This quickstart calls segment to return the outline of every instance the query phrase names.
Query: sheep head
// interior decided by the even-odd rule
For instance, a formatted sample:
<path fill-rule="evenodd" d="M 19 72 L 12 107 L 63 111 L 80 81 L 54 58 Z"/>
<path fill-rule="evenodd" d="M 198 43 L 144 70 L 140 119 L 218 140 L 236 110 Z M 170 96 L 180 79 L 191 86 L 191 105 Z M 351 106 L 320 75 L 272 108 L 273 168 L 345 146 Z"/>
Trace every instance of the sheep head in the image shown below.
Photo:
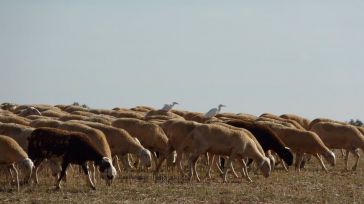
<path fill-rule="evenodd" d="M 34 167 L 34 165 L 31 159 L 27 158 L 25 159 L 21 162 L 21 166 L 23 166 L 26 170 L 28 173 L 27 177 L 25 178 L 25 182 L 28 183 L 29 183 L 30 179 L 31 179 L 32 171 Z"/>
<path fill-rule="evenodd" d="M 259 166 L 260 170 L 262 171 L 263 175 L 265 178 L 269 177 L 271 170 L 270 162 L 269 158 L 265 157 L 264 157 Z"/>
<path fill-rule="evenodd" d="M 106 157 L 103 157 L 99 165 L 99 169 L 101 173 L 101 178 L 106 181 L 107 185 L 111 185 L 114 178 L 116 177 L 117 173 L 117 172 L 110 159 Z"/>
<path fill-rule="evenodd" d="M 331 151 L 329 150 L 323 154 L 324 158 L 332 165 L 330 166 L 335 166 L 336 162 L 336 157 L 334 153 Z"/>
<path fill-rule="evenodd" d="M 140 159 L 141 159 L 144 166 L 149 167 L 151 166 L 151 159 L 152 161 L 151 152 L 149 150 L 145 149 L 142 149 L 139 151 L 139 155 L 138 155 Z"/>

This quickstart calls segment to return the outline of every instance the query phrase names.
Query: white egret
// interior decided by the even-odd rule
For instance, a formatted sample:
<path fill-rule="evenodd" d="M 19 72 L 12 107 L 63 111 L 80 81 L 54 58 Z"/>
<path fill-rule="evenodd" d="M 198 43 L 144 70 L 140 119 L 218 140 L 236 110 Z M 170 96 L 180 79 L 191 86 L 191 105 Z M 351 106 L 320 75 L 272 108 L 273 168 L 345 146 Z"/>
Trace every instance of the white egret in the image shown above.
<path fill-rule="evenodd" d="M 171 104 L 165 104 L 161 110 L 163 110 L 168 111 L 172 109 L 174 105 L 175 105 L 180 103 L 174 102 Z"/>
<path fill-rule="evenodd" d="M 227 106 L 221 104 L 217 107 L 219 108 L 214 108 L 210 110 L 206 113 L 205 113 L 204 117 L 207 118 L 211 118 L 215 116 L 220 112 L 222 107 L 226 107 Z"/>

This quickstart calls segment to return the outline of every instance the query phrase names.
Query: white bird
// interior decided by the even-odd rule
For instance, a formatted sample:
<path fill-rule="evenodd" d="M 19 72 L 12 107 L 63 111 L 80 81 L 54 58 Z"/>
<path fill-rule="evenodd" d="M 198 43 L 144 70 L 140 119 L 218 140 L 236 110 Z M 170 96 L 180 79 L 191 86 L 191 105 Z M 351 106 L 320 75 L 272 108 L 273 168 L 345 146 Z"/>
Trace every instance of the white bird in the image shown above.
<path fill-rule="evenodd" d="M 161 110 L 163 110 L 168 111 L 172 109 L 174 105 L 175 105 L 180 103 L 174 102 L 171 104 L 165 104 Z"/>
<path fill-rule="evenodd" d="M 214 108 L 210 110 L 206 113 L 205 113 L 204 117 L 207 118 L 211 118 L 215 116 L 221 111 L 221 107 L 225 107 L 227 106 L 221 104 L 217 107 L 219 108 Z"/>

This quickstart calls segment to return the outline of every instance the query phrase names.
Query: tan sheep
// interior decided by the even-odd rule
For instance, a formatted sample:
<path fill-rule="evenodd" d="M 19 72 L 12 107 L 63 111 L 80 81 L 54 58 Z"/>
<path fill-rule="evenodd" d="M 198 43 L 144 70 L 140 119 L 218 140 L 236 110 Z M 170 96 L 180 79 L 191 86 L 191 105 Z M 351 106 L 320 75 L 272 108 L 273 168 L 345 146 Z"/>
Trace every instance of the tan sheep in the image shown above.
<path fill-rule="evenodd" d="M 358 147 L 364 152 L 364 137 L 358 129 L 358 128 L 351 125 L 335 123 L 331 122 L 318 122 L 311 127 L 311 131 L 317 133 L 324 143 L 328 147 L 332 149 L 346 149 L 346 159 L 345 157 L 346 165 L 346 169 L 348 169 L 348 162 L 349 152 L 353 154 L 356 158 L 356 162 L 352 168 L 354 171 L 357 168 L 360 156 L 356 150 Z"/>
<path fill-rule="evenodd" d="M 282 118 L 296 121 L 297 122 L 304 128 L 307 130 L 309 130 L 309 126 L 311 121 L 308 119 L 301 116 L 300 116 L 293 114 L 284 114 L 280 116 Z"/>
<path fill-rule="evenodd" d="M 312 121 L 311 122 L 309 125 L 309 129 L 313 129 L 312 128 L 316 123 L 323 122 L 338 123 L 336 124 L 348 125 L 348 123 L 343 122 L 339 121 L 326 118 L 317 118 Z"/>
<path fill-rule="evenodd" d="M 145 120 L 156 119 L 161 119 L 166 120 L 179 118 L 177 119 L 184 119 L 184 118 L 172 112 L 164 110 L 154 110 L 147 112 L 144 118 Z"/>
<path fill-rule="evenodd" d="M 70 121 L 75 122 L 83 124 L 102 131 L 105 135 L 113 156 L 119 156 L 126 158 L 128 157 L 124 157 L 129 153 L 137 155 L 142 161 L 145 166 L 148 167 L 151 165 L 151 155 L 150 151 L 146 149 L 126 131 L 122 129 L 94 122 L 82 121 Z M 124 165 L 128 165 L 129 163 L 124 160 Z M 126 166 L 124 167 L 128 168 L 131 166 Z"/>
<path fill-rule="evenodd" d="M 275 123 L 269 122 L 260 121 L 254 123 L 270 130 L 278 137 L 282 140 L 284 144 L 288 147 L 294 152 L 296 153 L 296 164 L 295 162 L 296 169 L 300 170 L 300 165 L 302 161 L 304 153 L 310 154 L 316 157 L 319 161 L 322 167 L 326 172 L 328 171 L 323 162 L 320 156 L 321 154 L 333 167 L 336 162 L 336 158 L 334 153 L 328 148 L 316 133 L 309 131 L 296 129 L 294 128 L 289 128 Z"/>
<path fill-rule="evenodd" d="M 62 124 L 62 122 L 57 120 L 49 119 L 39 119 L 32 121 L 30 124 L 30 126 L 36 128 L 45 127 L 56 128 Z"/>
<path fill-rule="evenodd" d="M 267 113 L 265 113 L 261 115 L 260 114 L 259 119 L 263 119 L 267 118 L 272 120 L 276 120 L 278 122 L 276 123 L 283 124 L 292 124 L 295 128 L 303 130 L 307 130 L 304 128 L 297 122 L 295 120 L 287 119 L 282 118 L 273 114 Z"/>
<path fill-rule="evenodd" d="M 30 127 L 12 123 L 0 123 L 0 134 L 8 136 L 12 138 L 27 152 L 28 148 L 28 139 L 34 129 Z"/>
<path fill-rule="evenodd" d="M 193 150 L 188 148 L 191 145 L 182 145 L 184 142 L 188 144 L 192 141 L 184 141 L 190 138 L 187 137 L 192 130 L 202 124 L 195 122 L 176 119 L 173 120 L 169 120 L 160 125 L 168 138 L 168 149 L 166 154 L 171 154 L 175 149 L 177 153 L 176 163 L 179 170 L 182 176 L 184 175 L 182 164 L 182 154 L 185 153 L 191 152 Z M 158 165 L 157 164 L 156 172 L 158 172 L 160 168 L 162 163 L 160 161 Z"/>
<path fill-rule="evenodd" d="M 29 120 L 29 119 L 15 115 L 16 114 L 10 114 L 8 115 L 0 115 L 0 122 L 5 123 L 13 123 L 29 126 L 30 121 Z"/>
<path fill-rule="evenodd" d="M 243 167 L 243 175 L 248 181 L 252 181 L 251 180 L 248 174 L 246 165 L 243 159 L 247 158 L 251 158 L 259 164 L 259 167 L 265 177 L 269 177 L 271 169 L 269 159 L 262 154 L 259 150 L 255 142 L 243 131 L 239 131 L 229 128 L 224 127 L 219 125 L 211 124 L 206 124 L 195 128 L 190 134 L 189 136 L 192 140 L 191 147 L 193 150 L 192 154 L 189 159 L 190 171 L 190 180 L 195 175 L 198 181 L 200 181 L 197 173 L 196 166 L 196 162 L 199 156 L 200 155 L 206 152 L 209 152 L 218 155 L 222 155 L 229 156 L 227 167 L 230 167 L 235 159 L 238 159 L 241 163 Z M 228 168 L 224 168 L 224 181 L 227 181 L 226 177 Z"/>
<path fill-rule="evenodd" d="M 142 145 L 146 148 L 154 152 L 159 152 L 161 156 L 159 161 L 162 162 L 166 159 L 168 147 L 168 139 L 164 132 L 162 128 L 155 124 L 138 119 L 126 118 L 123 119 L 118 119 L 113 122 L 112 126 L 123 129 L 130 133 L 134 137 L 138 138 Z M 155 157 L 156 167 L 157 165 L 157 160 Z"/>
<path fill-rule="evenodd" d="M 155 110 L 154 108 L 146 106 L 136 106 L 136 107 L 129 109 L 131 110 L 144 113 L 154 110 Z M 115 110 L 117 110 L 116 108 Z"/>
<path fill-rule="evenodd" d="M 87 108 L 85 108 L 81 106 L 70 105 L 65 107 L 64 107 L 63 111 L 70 113 L 73 113 L 75 111 L 83 111 L 87 112 L 90 110 Z"/>
<path fill-rule="evenodd" d="M 248 114 L 244 114 L 240 113 L 241 114 L 225 113 L 218 113 L 220 114 L 216 115 L 217 118 L 225 121 L 228 120 L 234 119 L 238 120 L 249 121 L 253 121 L 257 119 L 259 117 L 252 115 Z"/>
<path fill-rule="evenodd" d="M 58 118 L 65 116 L 66 116 L 70 113 L 65 112 L 58 110 L 60 111 L 52 110 L 48 110 L 41 112 L 42 116 L 44 116 Z"/>
<path fill-rule="evenodd" d="M 20 164 L 20 165 L 25 167 L 27 172 L 27 178 L 26 176 L 25 180 L 27 183 L 31 177 L 33 167 L 34 167 L 33 163 L 29 158 L 27 154 L 14 139 L 4 135 L 0 135 L 0 148 L 1 152 L 0 159 L 0 164 L 4 164 L 8 166 L 10 172 L 13 171 L 15 172 L 17 187 L 18 192 L 19 190 L 19 179 L 18 172 L 14 165 L 15 164 Z"/>
<path fill-rule="evenodd" d="M 107 158 L 112 159 L 111 152 L 110 148 L 105 136 L 102 131 L 95 129 L 83 124 L 72 122 L 65 122 L 60 124 L 61 125 L 56 128 L 62 129 L 67 131 L 80 132 L 81 132 L 87 135 L 90 139 L 96 149 L 100 152 L 101 152 L 104 157 L 109 157 Z"/>

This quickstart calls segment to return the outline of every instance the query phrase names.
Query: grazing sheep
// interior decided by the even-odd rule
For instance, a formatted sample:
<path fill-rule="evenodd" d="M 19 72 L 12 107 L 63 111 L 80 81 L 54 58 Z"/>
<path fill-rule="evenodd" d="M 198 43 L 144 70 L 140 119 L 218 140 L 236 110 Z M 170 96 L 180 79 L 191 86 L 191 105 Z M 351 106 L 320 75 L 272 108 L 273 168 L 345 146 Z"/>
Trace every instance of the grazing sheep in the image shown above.
<path fill-rule="evenodd" d="M 350 125 L 347 123 L 343 122 L 330 119 L 326 118 L 317 118 L 312 121 L 311 122 L 309 125 L 309 130 L 312 129 L 313 126 L 318 123 L 322 122 L 326 122 L 335 123 L 343 125 Z"/>
<path fill-rule="evenodd" d="M 134 137 L 138 138 L 142 145 L 146 148 L 150 150 L 155 152 L 159 152 L 161 156 L 159 161 L 162 162 L 166 159 L 168 147 L 168 139 L 164 132 L 162 128 L 155 124 L 141 120 L 137 119 L 127 118 L 122 119 L 118 119 L 113 122 L 112 126 L 123 129 L 130 133 Z M 157 161 L 155 157 L 156 167 L 157 165 Z"/>
<path fill-rule="evenodd" d="M 86 116 L 78 115 L 69 114 L 71 115 L 64 116 L 58 119 L 61 121 L 79 120 L 93 122 L 101 123 L 105 125 L 111 125 L 113 119 L 97 115 L 94 115 L 90 117 Z"/>
<path fill-rule="evenodd" d="M 260 115 L 258 120 L 267 120 L 281 124 L 286 125 L 284 126 L 289 126 L 289 124 L 293 125 L 295 128 L 303 130 L 307 130 L 306 129 L 302 127 L 299 123 L 293 120 L 289 119 L 285 119 L 280 117 L 273 114 L 267 113 L 263 113 L 265 114 Z"/>
<path fill-rule="evenodd" d="M 182 119 L 184 118 L 176 114 L 169 111 L 163 110 L 153 110 L 148 112 L 147 112 L 144 118 L 146 120 L 157 119 L 161 119 L 166 120 L 173 119 L 177 118 Z"/>
<path fill-rule="evenodd" d="M 48 110 L 41 112 L 42 116 L 52 117 L 59 118 L 67 115 L 70 114 L 66 112 L 53 110 L 51 109 L 52 110 Z"/>
<path fill-rule="evenodd" d="M 56 128 L 62 124 L 62 122 L 57 120 L 49 119 L 39 119 L 32 121 L 30 124 L 30 126 L 36 128 L 43 127 L 47 127 Z"/>
<path fill-rule="evenodd" d="M 191 152 L 192 150 L 193 149 L 188 149 L 188 145 L 182 145 L 185 141 L 185 140 L 189 138 L 187 137 L 192 130 L 196 127 L 200 126 L 201 124 L 196 122 L 190 121 L 181 120 L 177 119 L 172 119 L 174 120 L 169 120 L 160 125 L 168 138 L 168 149 L 166 155 L 170 155 L 175 149 L 177 153 L 176 163 L 180 172 L 183 177 L 184 174 L 182 164 L 182 154 L 185 152 Z M 156 169 L 156 172 L 158 172 L 160 168 L 162 163 L 160 162 L 159 162 Z"/>
<path fill-rule="evenodd" d="M 13 171 L 15 172 L 17 187 L 18 192 L 19 190 L 19 179 L 18 172 L 14 165 L 15 164 L 19 164 L 25 168 L 27 172 L 27 176 L 25 179 L 26 182 L 29 182 L 30 177 L 31 179 L 32 170 L 34 166 L 32 161 L 31 161 L 26 153 L 19 145 L 15 140 L 9 137 L 4 135 L 0 135 L 0 152 L 1 150 L 0 159 L 0 164 L 4 164 L 8 166 L 9 167 L 9 171 Z"/>
<path fill-rule="evenodd" d="M 8 115 L 0 115 L 0 122 L 5 123 L 14 123 L 22 125 L 29 126 L 30 121 L 26 118 L 24 118 L 14 114 L 10 114 Z"/>
<path fill-rule="evenodd" d="M 235 158 L 242 162 L 243 170 L 242 175 L 249 181 L 251 180 L 248 174 L 246 165 L 243 159 L 247 158 L 251 158 L 256 161 L 259 165 L 259 167 L 265 177 L 269 177 L 271 169 L 269 159 L 262 154 L 258 149 L 257 144 L 244 131 L 240 131 L 218 125 L 212 124 L 206 124 L 195 128 L 190 134 L 189 137 L 191 137 L 192 143 L 191 147 L 193 150 L 192 154 L 189 159 L 190 171 L 190 179 L 195 175 L 198 181 L 200 181 L 196 169 L 196 162 L 199 156 L 207 152 L 212 153 L 218 155 L 222 155 L 229 156 L 228 163 L 227 167 L 230 167 Z M 227 181 L 226 177 L 228 168 L 224 168 L 224 181 Z"/>
<path fill-rule="evenodd" d="M 8 136 L 15 140 L 26 152 L 28 148 L 28 139 L 30 135 L 34 129 L 30 127 L 12 123 L 0 123 L 0 134 Z"/>
<path fill-rule="evenodd" d="M 231 121 L 226 121 L 225 123 L 232 126 L 246 129 L 252 133 L 262 147 L 265 152 L 271 150 L 277 153 L 281 159 L 282 158 L 289 166 L 293 164 L 293 156 L 290 150 L 287 148 L 282 140 L 276 136 L 270 131 L 265 128 L 263 128 L 251 122 L 247 122 L 239 120 L 229 120 Z"/>
<path fill-rule="evenodd" d="M 216 115 L 217 118 L 223 120 L 223 121 L 234 120 L 250 121 L 254 121 L 259 118 L 258 117 L 253 115 L 247 114 L 238 114 L 240 115 L 229 113 L 218 113 L 220 114 Z"/>
<path fill-rule="evenodd" d="M 118 156 L 125 157 L 129 153 L 137 155 L 141 159 L 143 163 L 146 167 L 150 167 L 151 163 L 151 155 L 150 151 L 146 149 L 134 138 L 126 131 L 122 129 L 98 123 L 93 122 L 81 121 L 71 121 L 73 122 L 77 122 L 91 127 L 102 131 L 105 135 L 111 150 L 112 156 Z M 130 166 L 124 166 L 127 168 Z M 124 160 L 124 165 L 126 164 Z"/>
<path fill-rule="evenodd" d="M 63 111 L 70 113 L 72 113 L 76 111 L 82 111 L 87 112 L 90 110 L 87 108 L 85 108 L 81 106 L 70 105 L 65 107 L 64 107 Z"/>
<path fill-rule="evenodd" d="M 328 147 L 332 149 L 346 149 L 346 159 L 345 157 L 346 165 L 346 169 L 348 169 L 348 162 L 349 152 L 353 154 L 356 158 L 356 162 L 352 168 L 352 170 L 356 170 L 359 160 L 360 156 L 356 150 L 358 147 L 364 152 L 364 137 L 358 129 L 357 127 L 351 125 L 335 123 L 331 122 L 318 122 L 311 127 L 310 131 L 317 133 L 324 143 Z"/>
<path fill-rule="evenodd" d="M 289 122 L 285 122 L 283 121 L 270 118 L 264 117 L 260 117 L 254 122 L 261 122 L 259 121 L 265 122 L 269 122 L 277 124 L 290 128 L 300 129 L 304 130 L 304 128 L 303 127 L 299 128 L 293 124 Z"/>
<path fill-rule="evenodd" d="M 300 116 L 293 114 L 284 114 L 279 117 L 290 120 L 293 120 L 300 124 L 301 126 L 307 130 L 309 130 L 309 126 L 311 121 L 308 119 L 301 116 Z"/>
<path fill-rule="evenodd" d="M 129 109 L 131 110 L 144 113 L 148 112 L 152 110 L 156 110 L 155 109 L 147 106 L 136 106 L 136 107 Z M 115 109 L 115 108 L 112 110 L 117 110 L 119 109 Z"/>
<path fill-rule="evenodd" d="M 112 159 L 111 152 L 110 148 L 105 136 L 102 131 L 92 128 L 86 125 L 74 122 L 68 122 L 70 121 L 62 123 L 60 123 L 62 124 L 56 128 L 61 129 L 68 131 L 77 132 L 81 132 L 87 135 L 95 149 L 96 149 L 100 152 L 101 152 L 104 157 L 109 157 L 107 158 Z"/>
<path fill-rule="evenodd" d="M 113 167 L 111 159 L 97 148 L 95 148 L 94 144 L 86 134 L 66 131 L 52 128 L 40 128 L 33 131 L 33 132 L 29 139 L 29 157 L 35 162 L 35 166 L 38 166 L 44 159 L 48 159 L 56 157 L 62 157 L 62 168 L 60 176 L 57 181 L 56 188 L 61 189 L 60 185 L 61 181 L 65 175 L 67 168 L 69 164 L 76 164 L 80 165 L 87 176 L 87 181 L 91 188 L 95 190 L 96 188 L 91 180 L 87 165 L 87 161 L 94 161 L 100 170 L 102 179 L 106 180 L 107 184 L 111 185 L 112 180 L 116 177 L 116 169 Z"/>
<path fill-rule="evenodd" d="M 260 121 L 254 123 L 258 125 L 271 131 L 284 142 L 285 145 L 289 147 L 292 151 L 296 153 L 296 161 L 295 165 L 296 169 L 300 170 L 300 165 L 302 161 L 304 153 L 310 154 L 316 157 L 319 161 L 323 169 L 327 172 L 328 171 L 323 162 L 320 156 L 321 154 L 333 167 L 336 162 L 335 154 L 331 151 L 329 149 L 320 138 L 316 133 L 309 131 L 290 128 L 275 123 L 269 122 Z"/>

